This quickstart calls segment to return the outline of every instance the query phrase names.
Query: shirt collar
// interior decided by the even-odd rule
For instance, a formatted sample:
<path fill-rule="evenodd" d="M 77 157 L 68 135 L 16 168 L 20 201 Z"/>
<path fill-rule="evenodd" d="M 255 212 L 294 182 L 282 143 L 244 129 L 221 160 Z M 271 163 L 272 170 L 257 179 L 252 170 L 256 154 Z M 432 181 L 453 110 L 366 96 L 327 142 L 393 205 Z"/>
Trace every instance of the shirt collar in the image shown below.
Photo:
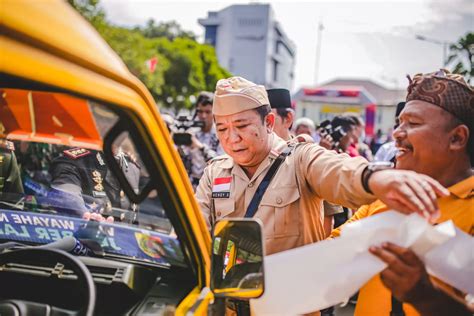
<path fill-rule="evenodd" d="M 474 196 L 474 175 L 473 175 L 459 182 L 448 188 L 449 191 L 456 196 L 462 199 L 465 199 Z"/>

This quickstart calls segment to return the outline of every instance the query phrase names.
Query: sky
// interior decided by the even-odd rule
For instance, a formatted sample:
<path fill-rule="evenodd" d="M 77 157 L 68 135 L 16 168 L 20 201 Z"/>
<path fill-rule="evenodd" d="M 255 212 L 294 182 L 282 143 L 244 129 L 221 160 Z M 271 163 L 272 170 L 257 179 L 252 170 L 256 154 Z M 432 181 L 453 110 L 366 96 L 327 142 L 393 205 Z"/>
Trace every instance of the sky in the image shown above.
<path fill-rule="evenodd" d="M 286 34 L 296 45 L 295 78 L 292 91 L 295 91 L 302 87 L 309 87 L 337 78 L 355 78 L 370 79 L 389 88 L 405 88 L 407 84 L 406 74 L 434 71 L 441 67 L 443 62 L 443 45 L 415 39 L 417 34 L 440 42 L 453 43 L 468 32 L 474 32 L 474 0 L 396 0 L 386 1 L 374 0 L 358 1 L 354 0 L 336 1 L 265 1 L 259 3 L 270 3 L 278 20 Z M 202 43 L 204 36 L 204 28 L 198 24 L 197 19 L 206 17 L 208 11 L 218 11 L 233 4 L 257 3 L 256 1 L 224 0 L 219 1 L 177 0 L 172 1 L 154 0 L 100 0 L 109 21 L 115 24 L 125 26 L 143 25 L 151 18 L 158 22 L 175 20 L 186 30 L 192 31 L 198 35 L 198 40 Z M 321 39 L 319 66 L 316 72 L 316 57 L 318 29 L 319 22 L 323 24 Z"/>

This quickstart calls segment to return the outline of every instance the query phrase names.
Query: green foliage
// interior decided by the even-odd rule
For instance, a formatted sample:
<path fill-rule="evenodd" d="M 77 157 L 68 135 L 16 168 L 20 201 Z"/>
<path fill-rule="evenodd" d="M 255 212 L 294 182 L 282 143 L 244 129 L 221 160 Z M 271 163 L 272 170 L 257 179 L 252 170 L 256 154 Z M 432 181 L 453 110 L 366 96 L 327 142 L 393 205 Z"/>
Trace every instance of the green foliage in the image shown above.
<path fill-rule="evenodd" d="M 72 6 L 96 28 L 100 27 L 100 28 L 104 26 L 105 22 L 105 13 L 99 5 L 99 0 L 68 0 L 68 3 Z"/>
<path fill-rule="evenodd" d="M 146 24 L 144 28 L 137 27 L 134 29 L 141 32 L 144 36 L 148 38 L 165 37 L 170 40 L 174 40 L 175 38 L 182 37 L 188 38 L 196 41 L 196 35 L 192 32 L 188 31 L 184 31 L 181 27 L 176 21 L 172 21 L 164 22 L 157 24 L 153 19 L 149 19 Z"/>
<path fill-rule="evenodd" d="M 197 42 L 193 33 L 181 29 L 180 25 L 173 21 L 157 24 L 151 18 L 144 27 L 136 27 L 132 29 L 116 26 L 106 21 L 105 13 L 99 4 L 99 0 L 67 0 L 70 4 L 94 26 L 101 35 L 123 60 L 131 72 L 141 80 L 151 92 L 157 103 L 167 107 L 172 107 L 176 109 L 192 107 L 190 96 L 195 95 L 204 90 L 213 92 L 216 83 L 219 79 L 229 77 L 231 74 L 219 65 L 217 59 L 214 48 Z M 150 72 L 145 62 L 153 57 L 159 58 L 155 72 Z"/>
<path fill-rule="evenodd" d="M 156 48 L 156 40 L 151 40 L 147 39 L 139 32 L 130 30 L 126 28 L 113 26 L 108 26 L 100 32 L 102 36 L 121 58 L 125 63 L 131 72 L 141 80 L 149 90 L 156 101 L 161 96 L 163 87 L 165 86 L 164 75 L 169 66 L 168 61 L 158 54 Z M 154 72 L 150 72 L 145 62 L 153 57 L 158 57 L 158 64 Z"/>
<path fill-rule="evenodd" d="M 457 73 L 463 75 L 466 80 L 471 84 L 473 83 L 474 73 L 474 33 L 471 32 L 462 37 L 455 43 L 450 46 L 450 54 L 448 57 L 447 63 L 452 65 L 452 72 Z"/>
<path fill-rule="evenodd" d="M 169 61 L 169 67 L 163 76 L 166 83 L 163 88 L 163 92 L 161 97 L 161 101 L 177 108 L 187 107 L 188 108 L 192 105 L 188 96 L 195 95 L 203 90 L 214 91 L 216 82 L 220 79 L 231 75 L 228 72 L 218 65 L 214 50 L 214 48 L 200 44 L 193 40 L 188 38 L 176 38 L 173 42 L 165 38 L 161 38 L 157 40 L 158 44 L 157 49 L 160 55 Z M 209 53 L 212 57 L 206 57 Z"/>

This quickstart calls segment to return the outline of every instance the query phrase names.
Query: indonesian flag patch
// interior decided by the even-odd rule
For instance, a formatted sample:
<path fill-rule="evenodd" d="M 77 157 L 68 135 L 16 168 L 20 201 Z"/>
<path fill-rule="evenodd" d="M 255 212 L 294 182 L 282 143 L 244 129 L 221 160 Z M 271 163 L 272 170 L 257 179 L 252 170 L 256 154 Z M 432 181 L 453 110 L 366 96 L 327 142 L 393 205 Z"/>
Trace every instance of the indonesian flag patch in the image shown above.
<path fill-rule="evenodd" d="M 216 178 L 214 181 L 212 189 L 212 198 L 229 198 L 230 196 L 230 189 L 231 185 L 232 177 L 224 177 L 220 178 Z"/>

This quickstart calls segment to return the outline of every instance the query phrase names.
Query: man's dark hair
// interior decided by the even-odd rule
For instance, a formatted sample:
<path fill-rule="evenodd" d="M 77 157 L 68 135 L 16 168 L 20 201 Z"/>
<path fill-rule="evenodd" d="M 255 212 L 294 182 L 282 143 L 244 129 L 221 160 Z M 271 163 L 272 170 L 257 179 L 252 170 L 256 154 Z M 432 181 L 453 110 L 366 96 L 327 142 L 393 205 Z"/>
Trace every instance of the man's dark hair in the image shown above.
<path fill-rule="evenodd" d="M 205 106 L 209 104 L 213 105 L 213 94 L 209 92 L 202 92 L 198 95 L 196 103 L 196 107 L 199 105 Z"/>
<path fill-rule="evenodd" d="M 352 117 L 345 115 L 338 115 L 333 118 L 331 122 L 332 128 L 334 129 L 339 126 L 341 126 L 344 131 L 346 132 L 350 131 L 352 127 L 357 126 L 359 125 L 357 121 Z"/>
<path fill-rule="evenodd" d="M 265 117 L 271 112 L 271 108 L 270 105 L 264 105 L 254 109 L 259 115 L 261 119 L 262 123 L 266 122 L 265 121 Z"/>
<path fill-rule="evenodd" d="M 289 108 L 276 108 L 276 111 L 279 116 L 283 119 L 288 118 L 288 114 L 291 112 L 293 112 L 293 109 Z M 289 128 L 292 129 L 292 128 L 293 123 Z"/>
<path fill-rule="evenodd" d="M 293 110 L 292 109 L 286 108 L 276 108 L 276 111 L 279 116 L 283 118 L 287 118 L 289 113 Z"/>
<path fill-rule="evenodd" d="M 363 126 L 364 124 L 364 123 L 361 117 L 357 114 L 349 112 L 347 112 L 339 116 L 344 117 L 350 119 L 353 123 L 354 126 Z"/>
<path fill-rule="evenodd" d="M 394 130 L 397 129 L 400 123 L 399 121 L 399 117 L 404 108 L 406 104 L 406 102 L 399 102 L 397 105 L 395 115 L 395 124 L 393 128 Z"/>
<path fill-rule="evenodd" d="M 406 102 L 399 102 L 397 105 L 395 115 L 396 118 L 400 116 L 400 114 L 404 108 L 406 104 Z"/>

